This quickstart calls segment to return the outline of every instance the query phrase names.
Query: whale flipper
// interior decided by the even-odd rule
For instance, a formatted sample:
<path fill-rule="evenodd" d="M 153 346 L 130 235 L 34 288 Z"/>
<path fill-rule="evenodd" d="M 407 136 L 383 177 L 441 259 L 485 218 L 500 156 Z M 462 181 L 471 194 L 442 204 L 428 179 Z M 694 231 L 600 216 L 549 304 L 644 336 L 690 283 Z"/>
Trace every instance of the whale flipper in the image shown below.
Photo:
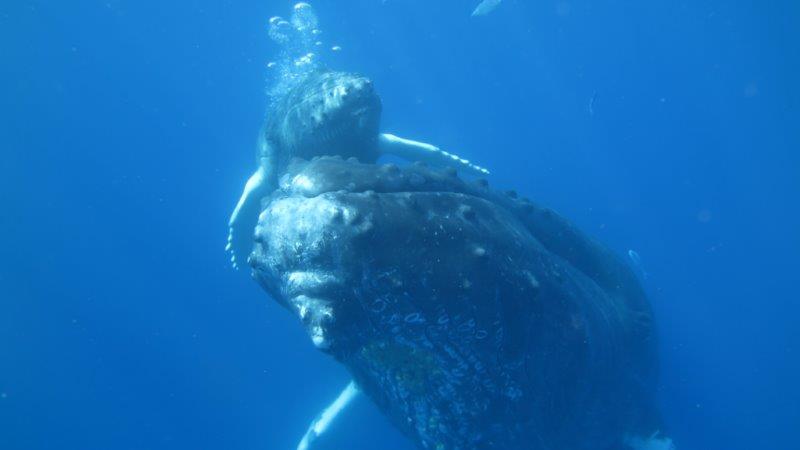
<path fill-rule="evenodd" d="M 381 153 L 398 156 L 410 161 L 417 161 L 427 163 L 432 166 L 445 167 L 454 167 L 460 169 L 464 169 L 469 172 L 476 175 L 488 175 L 490 172 L 486 169 L 456 155 L 442 150 L 440 148 L 430 144 L 403 138 L 387 133 L 382 133 L 379 137 L 379 146 Z"/>
<path fill-rule="evenodd" d="M 263 196 L 267 195 L 268 183 L 267 171 L 262 163 L 246 183 L 241 196 L 229 220 L 227 243 L 225 249 L 230 254 L 232 266 L 238 269 L 242 262 L 246 262 L 248 256 L 252 249 L 253 243 L 253 233 L 258 220 L 261 207 L 260 203 Z"/>
<path fill-rule="evenodd" d="M 307 450 L 314 441 L 327 430 L 333 421 L 359 394 L 359 390 L 354 381 L 350 381 L 343 391 L 339 395 L 311 424 L 298 445 L 296 450 Z"/>

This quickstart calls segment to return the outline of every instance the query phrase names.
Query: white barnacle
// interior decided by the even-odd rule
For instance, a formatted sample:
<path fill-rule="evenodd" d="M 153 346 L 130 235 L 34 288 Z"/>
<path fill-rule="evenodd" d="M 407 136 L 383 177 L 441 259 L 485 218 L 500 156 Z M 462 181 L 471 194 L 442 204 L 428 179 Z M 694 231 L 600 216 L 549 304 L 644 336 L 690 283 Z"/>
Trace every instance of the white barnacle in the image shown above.
<path fill-rule="evenodd" d="M 313 342 L 319 348 L 325 348 L 329 345 L 325 338 L 325 331 L 323 325 L 324 322 L 333 318 L 333 310 L 326 300 L 321 299 L 304 295 L 299 295 L 291 299 L 291 303 L 294 307 L 298 315 L 307 325 L 307 331 Z M 301 279 L 304 276 L 300 275 Z"/>
<path fill-rule="evenodd" d="M 312 327 L 311 334 L 311 338 L 314 345 L 318 348 L 323 349 L 329 347 L 329 344 L 326 342 L 324 332 L 322 329 L 322 327 L 317 325 L 317 326 Z"/>
<path fill-rule="evenodd" d="M 327 273 L 316 271 L 296 271 L 290 273 L 287 278 L 287 285 L 290 290 L 313 289 L 335 282 L 335 277 Z"/>
<path fill-rule="evenodd" d="M 358 216 L 358 212 L 350 208 L 345 207 L 341 207 L 342 216 L 344 221 L 344 223 L 349 225 L 355 222 L 355 221 Z"/>
<path fill-rule="evenodd" d="M 308 309 L 307 305 L 303 304 L 302 305 L 298 305 L 297 309 L 298 315 L 301 319 L 305 319 L 307 317 L 308 313 Z"/>
<path fill-rule="evenodd" d="M 299 174 L 292 179 L 292 187 L 297 188 L 304 190 L 310 190 L 314 188 L 314 183 L 310 178 L 303 174 Z"/>

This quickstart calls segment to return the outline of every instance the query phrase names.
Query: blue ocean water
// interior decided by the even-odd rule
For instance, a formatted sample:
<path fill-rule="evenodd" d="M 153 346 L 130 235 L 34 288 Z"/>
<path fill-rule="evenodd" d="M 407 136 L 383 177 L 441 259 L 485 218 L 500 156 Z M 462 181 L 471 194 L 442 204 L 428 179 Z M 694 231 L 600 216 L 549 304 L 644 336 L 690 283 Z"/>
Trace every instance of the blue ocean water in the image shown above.
<path fill-rule="evenodd" d="M 289 1 L 106 1 L 60 2 L 11 0 L 0 3 L 0 188 L 2 251 L 0 262 L 0 449 L 292 449 L 312 418 L 349 380 L 344 370 L 314 348 L 300 326 L 243 273 L 231 270 L 223 250 L 228 216 L 254 163 L 255 139 L 265 114 L 271 77 L 267 63 L 278 58 L 279 47 L 267 37 L 268 18 L 291 11 Z M 800 418 L 800 335 L 797 331 L 800 231 L 800 103 L 800 5 L 790 1 L 503 1 L 492 14 L 469 17 L 477 1 L 367 0 L 315 0 L 325 49 L 342 46 L 324 56 L 331 67 L 364 73 L 373 79 L 384 103 L 383 129 L 439 144 L 492 169 L 492 185 L 514 189 L 558 211 L 623 255 L 635 250 L 656 315 L 661 339 L 660 401 L 668 430 L 679 449 L 799 449 L 795 434 Z M 364 399 L 336 424 L 319 449 L 409 449 L 413 447 Z"/>

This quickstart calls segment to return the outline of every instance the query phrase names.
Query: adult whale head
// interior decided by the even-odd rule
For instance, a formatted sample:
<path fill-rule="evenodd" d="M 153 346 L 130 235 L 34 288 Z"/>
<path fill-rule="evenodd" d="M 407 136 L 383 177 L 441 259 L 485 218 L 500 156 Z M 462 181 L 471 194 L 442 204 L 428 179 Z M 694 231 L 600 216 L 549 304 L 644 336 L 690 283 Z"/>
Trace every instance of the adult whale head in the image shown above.
<path fill-rule="evenodd" d="M 487 187 L 485 183 L 463 181 L 452 171 L 438 171 L 415 165 L 404 168 L 364 164 L 333 157 L 292 162 L 261 213 L 251 262 L 254 276 L 272 297 L 299 318 L 315 346 L 339 360 L 350 372 L 357 385 L 420 449 L 577 450 L 621 449 L 637 438 L 653 440 L 661 426 L 653 400 L 656 374 L 655 338 L 650 307 L 635 276 L 623 261 L 551 210 Z"/>

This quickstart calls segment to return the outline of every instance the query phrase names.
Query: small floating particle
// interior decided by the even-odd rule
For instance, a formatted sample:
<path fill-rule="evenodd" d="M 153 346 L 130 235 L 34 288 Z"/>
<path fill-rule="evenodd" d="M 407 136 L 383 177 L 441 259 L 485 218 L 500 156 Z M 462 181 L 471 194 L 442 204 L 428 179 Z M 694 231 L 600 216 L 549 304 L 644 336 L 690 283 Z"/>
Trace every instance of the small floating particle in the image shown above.
<path fill-rule="evenodd" d="M 331 49 L 332 51 L 337 52 L 341 51 L 342 49 L 341 47 L 337 45 L 338 46 L 333 46 Z"/>
<path fill-rule="evenodd" d="M 474 256 L 480 257 L 484 257 L 488 254 L 487 253 L 486 249 L 480 246 L 477 246 L 473 248 L 472 253 Z"/>
<path fill-rule="evenodd" d="M 712 213 L 710 210 L 706 209 L 701 209 L 697 214 L 697 220 L 701 223 L 707 223 L 711 221 L 712 217 Z"/>

